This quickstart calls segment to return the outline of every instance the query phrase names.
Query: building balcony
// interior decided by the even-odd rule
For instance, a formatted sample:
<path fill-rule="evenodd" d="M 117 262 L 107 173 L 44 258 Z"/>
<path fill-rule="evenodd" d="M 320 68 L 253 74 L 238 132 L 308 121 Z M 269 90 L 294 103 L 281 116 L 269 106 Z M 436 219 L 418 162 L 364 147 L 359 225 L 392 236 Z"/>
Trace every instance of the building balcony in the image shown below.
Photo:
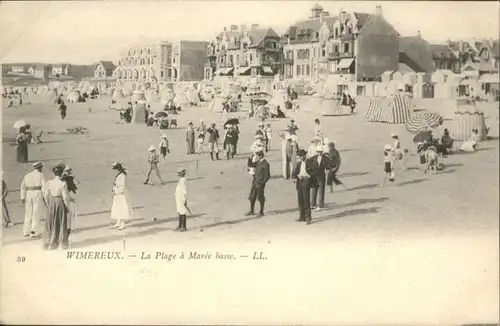
<path fill-rule="evenodd" d="M 338 52 L 332 52 L 328 53 L 328 54 L 327 58 L 331 60 L 336 59 L 337 59 L 341 58 L 341 54 Z"/>
<path fill-rule="evenodd" d="M 249 62 L 246 60 L 241 60 L 236 62 L 239 67 L 245 67 L 249 66 Z"/>
<path fill-rule="evenodd" d="M 347 52 L 344 52 L 340 53 L 340 57 L 343 58 L 350 58 L 354 57 L 354 53 L 351 51 Z"/>

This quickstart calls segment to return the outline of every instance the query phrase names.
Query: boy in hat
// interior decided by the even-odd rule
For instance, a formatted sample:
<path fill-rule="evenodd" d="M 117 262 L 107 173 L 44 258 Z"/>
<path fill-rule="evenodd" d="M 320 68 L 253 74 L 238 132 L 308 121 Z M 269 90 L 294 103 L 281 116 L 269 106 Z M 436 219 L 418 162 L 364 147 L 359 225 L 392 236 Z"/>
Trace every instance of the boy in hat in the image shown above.
<path fill-rule="evenodd" d="M 43 165 L 40 161 L 33 164 L 33 171 L 30 172 L 24 177 L 20 187 L 20 195 L 22 203 L 25 205 L 25 216 L 23 228 L 23 232 L 25 237 L 29 236 L 34 237 L 38 235 L 38 224 L 41 218 L 45 216 L 46 204 L 44 196 L 46 185 L 46 181 L 42 173 Z"/>
<path fill-rule="evenodd" d="M 150 153 L 148 158 L 149 168 L 144 184 L 148 184 L 149 183 L 149 179 L 153 171 L 155 172 L 161 184 L 165 184 L 164 183 L 161 177 L 158 166 L 159 159 L 159 155 L 157 154 L 156 149 L 154 145 L 152 145 L 148 148 Z"/>
<path fill-rule="evenodd" d="M 210 127 L 206 130 L 209 134 L 209 138 L 208 140 L 210 156 L 213 161 L 214 159 L 213 153 L 215 152 L 216 156 L 216 160 L 219 160 L 219 151 L 218 147 L 219 133 L 216 127 L 215 123 L 212 123 Z"/>
<path fill-rule="evenodd" d="M 173 231 L 180 231 L 182 232 L 187 230 L 186 221 L 187 218 L 186 215 L 188 213 L 187 204 L 187 191 L 185 175 L 186 175 L 186 169 L 180 168 L 177 172 L 179 179 L 176 187 L 175 194 L 176 206 L 179 217 L 179 222 L 178 227 Z"/>
<path fill-rule="evenodd" d="M 159 146 L 160 149 L 160 153 L 165 161 L 166 157 L 167 153 L 170 153 L 169 147 L 169 143 L 166 135 L 162 134 L 161 139 Z"/>
<path fill-rule="evenodd" d="M 384 172 L 385 174 L 382 183 L 378 186 L 383 187 L 385 184 L 386 179 L 389 178 L 390 182 L 394 181 L 394 176 L 392 170 L 392 166 L 394 158 L 393 159 L 392 145 L 388 144 L 384 146 Z"/>
<path fill-rule="evenodd" d="M 293 177 L 295 180 L 298 199 L 298 204 L 300 212 L 299 218 L 297 221 L 301 222 L 305 221 L 307 224 L 310 224 L 311 218 L 310 193 L 310 179 L 312 171 L 311 161 L 306 160 L 307 152 L 302 149 L 297 152 L 298 163 L 294 168 Z"/>
<path fill-rule="evenodd" d="M 330 167 L 330 162 L 328 156 L 324 155 L 323 151 L 323 147 L 322 143 L 317 145 L 316 150 L 316 154 L 311 157 L 310 162 L 312 171 L 311 180 L 311 187 L 312 191 L 311 196 L 311 207 L 317 211 L 319 211 L 324 205 L 325 186 L 326 180 L 326 172 Z M 319 198 L 317 197 L 319 192 Z"/>
<path fill-rule="evenodd" d="M 270 165 L 264 157 L 264 152 L 262 148 L 255 153 L 257 157 L 257 161 L 255 169 L 255 173 L 251 187 L 249 198 L 250 204 L 250 211 L 244 215 L 249 216 L 254 214 L 254 209 L 256 200 L 258 199 L 260 204 L 260 208 L 258 216 L 261 217 L 264 215 L 265 193 L 265 186 L 267 182 L 270 178 Z"/>

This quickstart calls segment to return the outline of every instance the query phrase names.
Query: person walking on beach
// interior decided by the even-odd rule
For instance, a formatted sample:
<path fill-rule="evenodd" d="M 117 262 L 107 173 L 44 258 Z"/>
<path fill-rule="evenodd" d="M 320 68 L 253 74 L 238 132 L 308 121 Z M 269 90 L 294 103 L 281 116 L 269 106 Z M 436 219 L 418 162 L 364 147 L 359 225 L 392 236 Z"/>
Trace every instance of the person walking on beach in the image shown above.
<path fill-rule="evenodd" d="M 50 250 L 56 250 L 61 244 L 63 249 L 67 249 L 69 243 L 68 220 L 68 215 L 69 195 L 66 183 L 60 180 L 65 168 L 64 164 L 57 164 L 52 170 L 55 178 L 47 182 L 44 196 L 48 206 L 45 226 L 44 239 L 44 248 Z"/>
<path fill-rule="evenodd" d="M 385 182 L 388 177 L 391 182 L 395 181 L 394 180 L 394 177 L 392 165 L 393 165 L 393 158 L 392 145 L 388 144 L 384 146 L 384 178 L 380 185 L 378 186 L 383 187 L 385 184 Z"/>
<path fill-rule="evenodd" d="M 203 120 L 200 120 L 200 125 L 197 129 L 197 135 L 198 153 L 203 154 L 203 148 L 205 137 L 206 132 L 207 130 Z"/>
<path fill-rule="evenodd" d="M 179 179 L 176 187 L 175 194 L 176 207 L 178 212 L 179 220 L 178 227 L 173 231 L 179 231 L 183 232 L 187 230 L 186 220 L 187 220 L 186 214 L 188 213 L 187 204 L 187 189 L 185 176 L 187 171 L 181 167 L 177 172 Z"/>
<path fill-rule="evenodd" d="M 66 116 L 67 107 L 65 103 L 61 99 L 61 101 L 58 111 L 60 111 L 61 119 L 64 120 Z"/>
<path fill-rule="evenodd" d="M 333 142 L 327 142 L 328 149 L 325 155 L 329 158 L 330 168 L 327 172 L 326 184 L 329 188 L 331 193 L 333 193 L 333 182 L 337 186 L 341 186 L 346 189 L 345 185 L 335 176 L 338 171 L 341 163 L 341 159 L 340 155 Z"/>
<path fill-rule="evenodd" d="M 20 188 L 20 198 L 22 203 L 25 207 L 25 213 L 23 231 L 25 237 L 36 237 L 38 234 L 38 227 L 39 221 L 45 216 L 46 204 L 44 196 L 46 188 L 46 182 L 42 173 L 43 165 L 40 161 L 33 164 L 33 170 L 24 176 Z"/>
<path fill-rule="evenodd" d="M 169 142 L 166 135 L 162 135 L 161 138 L 159 146 L 160 150 L 160 154 L 161 154 L 164 160 L 166 160 L 167 153 L 170 153 L 169 146 Z"/>
<path fill-rule="evenodd" d="M 323 131 L 322 127 L 318 118 L 317 118 L 313 121 L 315 122 L 314 133 L 314 137 L 322 141 L 323 143 Z"/>
<path fill-rule="evenodd" d="M 210 156 L 213 161 L 214 159 L 214 151 L 216 155 L 216 160 L 220 160 L 219 156 L 218 141 L 220 137 L 219 138 L 219 133 L 217 129 L 216 128 L 216 124 L 212 123 L 211 127 L 208 128 L 207 131 L 209 135 L 209 140 L 208 140 Z"/>
<path fill-rule="evenodd" d="M 165 184 L 164 183 L 161 177 L 158 166 L 159 160 L 159 156 L 156 151 L 156 149 L 154 145 L 149 146 L 149 153 L 150 153 L 148 158 L 149 168 L 148 172 L 146 176 L 146 181 L 145 179 L 144 184 L 148 184 L 150 179 L 151 173 L 155 172 L 161 184 Z"/>
<path fill-rule="evenodd" d="M 72 169 L 68 166 L 66 166 L 60 179 L 67 184 L 66 185 L 68 192 L 67 208 L 68 220 L 68 236 L 71 232 L 71 231 L 75 226 L 75 222 L 77 218 L 76 200 L 77 188 L 74 177 Z"/>
<path fill-rule="evenodd" d="M 271 150 L 272 131 L 271 125 L 269 122 L 264 130 L 266 137 L 267 141 L 266 143 L 266 147 L 265 149 L 266 153 Z"/>
<path fill-rule="evenodd" d="M 18 133 L 16 137 L 17 155 L 17 162 L 22 163 L 27 163 L 28 161 L 28 153 L 29 135 L 25 133 L 26 128 L 24 127 L 20 127 L 18 131 Z"/>
<path fill-rule="evenodd" d="M 8 228 L 14 225 L 11 221 L 9 212 L 6 201 L 8 190 L 7 185 L 3 178 L 3 170 L 1 173 L 2 180 L 1 184 L 2 204 L 2 208 L 4 227 Z"/>
<path fill-rule="evenodd" d="M 132 207 L 130 198 L 129 193 L 127 187 L 127 173 L 122 163 L 118 162 L 113 164 L 112 169 L 118 172 L 114 179 L 114 183 L 112 192 L 113 196 L 113 200 L 111 210 L 111 220 L 116 220 L 116 224 L 111 226 L 112 229 L 124 230 L 125 226 L 125 221 L 132 219 L 133 215 Z"/>
<path fill-rule="evenodd" d="M 195 131 L 193 127 L 193 123 L 191 122 L 189 122 L 186 131 L 186 150 L 188 155 L 193 154 L 195 154 Z"/>
<path fill-rule="evenodd" d="M 258 200 L 260 205 L 260 209 L 258 214 L 258 218 L 264 216 L 265 194 L 265 188 L 266 184 L 270 178 L 270 165 L 264 157 L 264 150 L 259 150 L 256 154 L 258 159 L 256 165 L 255 170 L 255 174 L 253 179 L 249 196 L 250 206 L 250 211 L 244 215 L 248 216 L 255 215 L 254 209 L 256 201 Z"/>
<path fill-rule="evenodd" d="M 326 171 L 330 166 L 328 157 L 323 153 L 323 144 L 317 146 L 316 150 L 316 154 L 310 158 L 312 170 L 311 189 L 311 208 L 317 211 L 324 207 L 325 184 L 326 178 Z"/>
<path fill-rule="evenodd" d="M 299 211 L 299 218 L 297 221 L 301 222 L 305 222 L 310 225 L 311 217 L 310 195 L 311 183 L 311 174 L 312 172 L 311 161 L 306 159 L 307 152 L 301 148 L 297 153 L 298 162 L 294 168 L 293 177 L 295 179 L 297 195 Z"/>

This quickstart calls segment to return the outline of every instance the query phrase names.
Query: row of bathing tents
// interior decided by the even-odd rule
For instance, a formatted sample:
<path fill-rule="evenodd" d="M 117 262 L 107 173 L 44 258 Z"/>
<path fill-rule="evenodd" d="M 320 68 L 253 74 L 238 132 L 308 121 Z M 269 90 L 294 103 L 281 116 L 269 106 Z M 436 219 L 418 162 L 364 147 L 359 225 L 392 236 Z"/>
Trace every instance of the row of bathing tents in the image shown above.
<path fill-rule="evenodd" d="M 365 113 L 364 121 L 370 123 L 405 124 L 406 129 L 413 134 L 423 131 L 427 128 L 434 128 L 440 126 L 443 122 L 444 118 L 437 113 L 425 111 L 413 113 L 414 107 L 410 96 L 403 94 L 398 94 L 390 96 L 372 99 Z M 477 109 L 476 104 L 464 104 L 461 102 L 457 102 L 457 106 L 452 119 L 452 124 L 450 134 L 453 139 L 463 141 L 467 140 L 471 135 L 473 129 L 477 129 L 481 140 L 486 139 L 486 130 L 484 113 Z"/>

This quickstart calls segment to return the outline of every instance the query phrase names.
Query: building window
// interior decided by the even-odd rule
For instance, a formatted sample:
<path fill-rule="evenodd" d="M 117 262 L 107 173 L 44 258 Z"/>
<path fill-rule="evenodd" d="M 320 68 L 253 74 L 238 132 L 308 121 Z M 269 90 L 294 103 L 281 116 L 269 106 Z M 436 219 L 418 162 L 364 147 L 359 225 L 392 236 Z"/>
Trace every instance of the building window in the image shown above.
<path fill-rule="evenodd" d="M 253 55 L 251 54 L 249 54 L 249 61 L 252 62 L 253 62 Z"/>
<path fill-rule="evenodd" d="M 339 30 L 337 26 L 335 29 L 335 33 L 334 31 L 335 38 L 338 38 L 339 34 Z"/>
<path fill-rule="evenodd" d="M 239 56 L 240 55 L 236 55 L 236 61 L 239 62 L 240 61 Z"/>
<path fill-rule="evenodd" d="M 337 53 L 339 52 L 339 45 L 335 45 L 334 48 L 334 52 Z"/>
<path fill-rule="evenodd" d="M 306 76 L 309 76 L 310 74 L 310 66 L 308 65 L 305 66 L 306 70 Z"/>
<path fill-rule="evenodd" d="M 347 28 L 347 34 L 350 35 L 352 34 L 352 28 L 353 27 L 349 26 Z"/>
<path fill-rule="evenodd" d="M 297 66 L 296 69 L 296 75 L 299 76 L 300 76 L 300 66 Z"/>
<path fill-rule="evenodd" d="M 324 49 L 322 49 L 322 57 L 325 57 L 326 55 L 326 50 Z"/>
<path fill-rule="evenodd" d="M 233 55 L 229 55 L 228 57 L 228 61 L 229 63 L 233 63 Z"/>
<path fill-rule="evenodd" d="M 344 46 L 344 53 L 348 53 L 349 51 L 349 43 L 345 43 Z"/>
<path fill-rule="evenodd" d="M 220 57 L 220 63 L 223 64 L 224 62 L 224 57 Z M 175 64 L 175 59 L 174 62 Z"/>

